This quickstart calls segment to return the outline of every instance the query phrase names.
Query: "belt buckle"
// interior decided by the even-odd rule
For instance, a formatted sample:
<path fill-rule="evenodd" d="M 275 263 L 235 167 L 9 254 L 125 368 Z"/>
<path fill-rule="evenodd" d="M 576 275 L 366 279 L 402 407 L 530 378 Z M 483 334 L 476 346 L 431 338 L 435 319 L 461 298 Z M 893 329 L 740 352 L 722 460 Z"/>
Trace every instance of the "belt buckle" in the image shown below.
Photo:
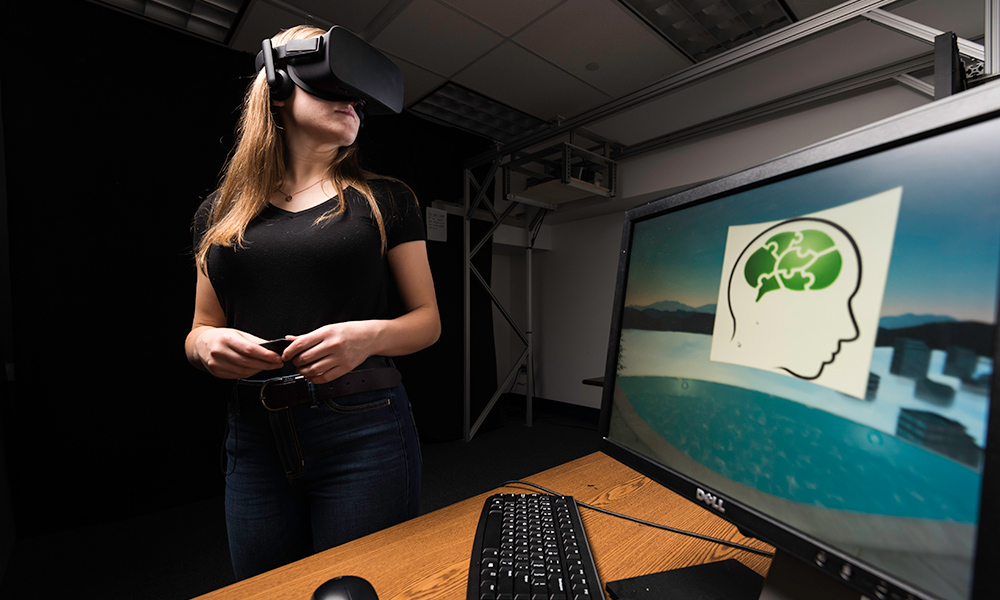
<path fill-rule="evenodd" d="M 262 406 L 267 410 L 271 412 L 279 412 L 288 408 L 287 406 L 276 408 L 271 407 L 266 403 L 265 391 L 268 385 L 272 383 L 286 383 L 298 380 L 304 379 L 304 376 L 300 375 L 289 378 L 280 378 L 268 380 L 263 383 L 260 389 L 259 396 Z"/>

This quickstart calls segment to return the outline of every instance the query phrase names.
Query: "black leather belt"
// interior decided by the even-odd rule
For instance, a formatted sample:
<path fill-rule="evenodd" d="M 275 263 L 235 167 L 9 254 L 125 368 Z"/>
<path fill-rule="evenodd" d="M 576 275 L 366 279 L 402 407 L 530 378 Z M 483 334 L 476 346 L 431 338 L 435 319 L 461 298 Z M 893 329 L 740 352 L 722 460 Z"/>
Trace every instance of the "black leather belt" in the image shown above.
<path fill-rule="evenodd" d="M 309 382 L 300 375 L 258 381 L 252 380 L 239 380 L 235 389 L 240 402 L 260 402 L 267 410 L 276 411 L 291 407 L 362 392 L 393 388 L 401 382 L 401 375 L 386 357 L 369 357 L 361 365 L 337 379 L 328 383 L 313 385 L 311 394 Z"/>

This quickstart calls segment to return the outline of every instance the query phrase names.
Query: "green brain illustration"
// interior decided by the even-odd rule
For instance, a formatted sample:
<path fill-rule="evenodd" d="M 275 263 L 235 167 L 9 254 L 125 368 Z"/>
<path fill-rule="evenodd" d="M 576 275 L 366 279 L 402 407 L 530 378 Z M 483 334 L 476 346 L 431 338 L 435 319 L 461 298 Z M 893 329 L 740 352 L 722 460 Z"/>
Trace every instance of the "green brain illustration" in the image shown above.
<path fill-rule="evenodd" d="M 744 275 L 748 284 L 758 290 L 757 303 L 767 293 L 782 289 L 796 291 L 817 290 L 825 288 L 832 284 L 841 272 L 842 258 L 833 240 L 826 234 L 818 230 L 808 229 L 803 231 L 778 233 L 771 237 L 749 257 L 744 269 Z"/>

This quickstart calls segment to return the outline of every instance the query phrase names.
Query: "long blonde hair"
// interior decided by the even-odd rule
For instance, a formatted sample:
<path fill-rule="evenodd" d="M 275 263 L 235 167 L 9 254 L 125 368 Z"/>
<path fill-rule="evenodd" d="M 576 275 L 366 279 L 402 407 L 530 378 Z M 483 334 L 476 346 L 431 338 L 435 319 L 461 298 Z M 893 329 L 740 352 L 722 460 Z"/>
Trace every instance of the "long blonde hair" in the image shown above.
<path fill-rule="evenodd" d="M 268 206 L 270 197 L 284 181 L 286 168 L 285 160 L 286 146 L 282 128 L 277 121 L 265 75 L 262 68 L 250 86 L 244 98 L 241 116 L 238 124 L 235 149 L 224 167 L 220 183 L 214 194 L 214 200 L 209 219 L 209 227 L 195 251 L 197 267 L 207 272 L 207 254 L 212 245 L 243 247 L 246 226 Z M 336 193 L 336 205 L 317 219 L 317 224 L 342 214 L 345 210 L 344 191 L 347 187 L 354 187 L 367 198 L 380 233 L 383 255 L 387 245 L 384 220 L 367 180 L 378 176 L 359 167 L 356 143 L 339 149 L 326 170 Z M 307 26 L 297 26 L 280 32 L 271 39 L 275 48 L 291 39 L 315 37 L 324 34 L 323 30 Z"/>

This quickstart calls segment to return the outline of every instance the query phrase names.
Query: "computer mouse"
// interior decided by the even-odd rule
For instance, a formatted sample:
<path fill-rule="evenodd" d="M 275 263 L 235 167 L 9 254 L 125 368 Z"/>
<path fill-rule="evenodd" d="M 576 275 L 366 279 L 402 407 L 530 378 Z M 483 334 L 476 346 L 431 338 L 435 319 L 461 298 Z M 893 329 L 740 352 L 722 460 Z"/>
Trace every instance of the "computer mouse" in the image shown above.
<path fill-rule="evenodd" d="M 312 600 L 379 600 L 374 588 L 366 579 L 355 576 L 341 576 L 330 580 L 320 585 L 313 593 Z"/>

